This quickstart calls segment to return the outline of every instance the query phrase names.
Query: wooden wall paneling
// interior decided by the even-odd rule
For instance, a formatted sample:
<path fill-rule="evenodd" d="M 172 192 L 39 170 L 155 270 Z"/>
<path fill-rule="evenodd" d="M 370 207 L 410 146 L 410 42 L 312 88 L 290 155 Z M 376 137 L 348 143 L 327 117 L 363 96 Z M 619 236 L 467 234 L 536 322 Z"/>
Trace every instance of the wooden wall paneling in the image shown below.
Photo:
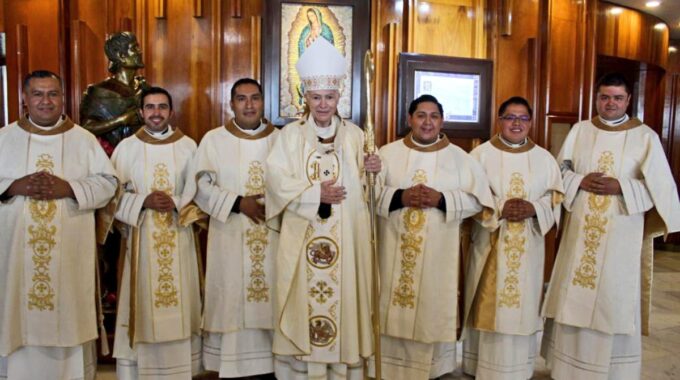
<path fill-rule="evenodd" d="M 527 41 L 527 66 L 526 79 L 527 77 L 526 86 L 526 98 L 535 113 L 538 107 L 540 79 L 540 71 L 538 42 L 537 42 L 536 38 L 529 38 Z M 536 128 L 534 120 L 534 124 L 528 136 L 534 141 L 539 141 L 538 134 L 538 128 Z"/>
<path fill-rule="evenodd" d="M 582 92 L 585 79 L 584 70 L 589 70 L 584 51 L 587 45 L 584 24 L 587 19 L 587 11 L 590 0 L 576 2 L 568 0 L 542 0 L 539 5 L 539 20 L 541 27 L 539 34 L 541 92 L 535 120 L 537 131 L 538 144 L 544 147 L 548 145 L 550 117 L 558 117 L 578 119 L 581 111 Z"/>
<path fill-rule="evenodd" d="M 251 77 L 261 82 L 261 75 L 260 71 L 261 63 L 261 41 L 262 17 L 253 15 L 255 16 L 251 16 L 251 23 L 250 30 L 251 28 L 250 48 L 251 58 L 250 56 L 251 64 Z"/>
<path fill-rule="evenodd" d="M 498 26 L 500 36 L 512 36 L 513 4 L 513 0 L 500 0 L 499 12 L 499 28 Z"/>
<path fill-rule="evenodd" d="M 28 27 L 25 25 L 16 25 L 16 68 L 17 96 L 16 109 L 17 111 L 12 118 L 12 108 L 8 107 L 10 115 L 10 120 L 16 119 L 24 113 L 22 102 L 23 83 L 23 79 L 29 72 L 29 56 L 28 33 Z M 11 73 L 10 69 L 7 73 Z"/>
<path fill-rule="evenodd" d="M 8 77 L 8 107 L 9 111 L 8 120 L 13 121 L 19 117 L 21 110 L 21 93 L 11 89 L 21 90 L 21 81 L 28 72 L 39 69 L 46 69 L 61 75 L 64 67 L 64 56 L 60 54 L 59 39 L 61 35 L 60 30 L 60 2 L 49 0 L 26 0 L 22 1 L 4 1 L 4 7 L 6 42 Z"/>
<path fill-rule="evenodd" d="M 71 27 L 71 74 L 71 88 L 70 95 L 71 101 L 70 113 L 71 117 L 76 123 L 80 123 L 79 116 L 79 107 L 83 90 L 87 83 L 87 73 L 86 69 L 88 65 L 87 58 L 89 54 L 85 50 L 87 43 L 87 25 L 82 20 L 73 20 Z"/>
<path fill-rule="evenodd" d="M 57 28 L 58 32 L 57 37 L 59 68 L 58 74 L 61 76 L 64 89 L 64 94 L 72 93 L 72 81 L 70 68 L 72 64 L 71 59 L 70 53 L 69 55 L 71 38 L 70 37 L 71 16 L 70 12 L 71 6 L 69 0 L 59 0 L 57 18 Z M 71 111 L 73 107 L 73 99 L 69 96 L 65 96 L 64 107 L 65 112 Z"/>
<path fill-rule="evenodd" d="M 204 17 L 203 16 L 203 0 L 193 0 L 193 17 L 198 18 Z"/>
<path fill-rule="evenodd" d="M 600 1 L 597 7 L 597 54 L 622 58 L 654 64 L 663 68 L 667 66 L 669 31 L 665 23 L 659 18 L 639 11 Z M 621 12 L 611 12 L 615 8 L 621 8 Z"/>
<path fill-rule="evenodd" d="M 398 56 L 401 51 L 402 44 L 401 37 L 402 36 L 400 24 L 396 23 L 390 23 L 383 28 L 383 37 L 384 52 L 382 55 L 382 72 L 380 84 L 382 100 L 381 111 L 381 120 L 384 127 L 385 133 L 380 133 L 378 140 L 379 145 L 391 142 L 397 140 L 397 121 L 398 123 L 397 108 Z"/>
<path fill-rule="evenodd" d="M 211 46 L 210 63 L 210 94 L 214 104 L 211 111 L 211 123 L 218 125 L 224 125 L 224 106 L 223 91 L 222 68 L 223 40 L 223 12 L 221 0 L 211 0 L 210 5 L 211 10 L 210 21 L 210 37 L 212 42 Z M 212 125 L 205 127 L 208 131 Z"/>
<path fill-rule="evenodd" d="M 512 11 L 515 21 L 512 35 L 497 37 L 495 41 L 495 48 L 493 53 L 495 86 L 494 93 L 494 103 L 493 107 L 494 115 L 496 110 L 501 103 L 512 96 L 521 96 L 527 98 L 531 104 L 535 102 L 538 84 L 538 62 L 536 40 L 538 33 L 538 6 L 537 2 L 519 1 L 514 1 Z M 492 29 L 488 32 L 497 36 L 500 32 L 500 23 L 494 23 L 490 26 L 497 29 Z M 494 5 L 500 9 L 496 14 L 496 18 L 503 18 L 502 2 L 498 1 Z M 492 134 L 496 133 L 496 123 L 492 123 Z M 533 128 L 532 133 L 536 133 L 536 128 Z M 535 103 L 531 106 L 536 109 Z"/>
<path fill-rule="evenodd" d="M 230 8 L 231 12 L 231 17 L 234 18 L 241 18 L 242 16 L 242 8 L 243 8 L 242 4 L 242 0 L 231 0 L 231 4 Z"/>
<path fill-rule="evenodd" d="M 581 26 L 584 40 L 583 39 L 582 60 L 583 64 L 581 72 L 582 80 L 580 99 L 579 116 L 579 120 L 589 119 L 595 114 L 594 105 L 594 96 L 593 92 L 594 84 L 597 79 L 595 76 L 596 71 L 597 45 L 598 36 L 597 32 L 598 8 L 598 1 L 589 0 L 582 9 L 584 22 Z"/>
<path fill-rule="evenodd" d="M 640 82 L 644 84 L 644 90 L 640 96 L 643 100 L 644 113 L 643 122 L 649 126 L 661 136 L 662 132 L 663 124 L 665 88 L 666 83 L 665 78 L 665 71 L 658 67 L 648 64 L 642 64 L 640 72 Z"/>
<path fill-rule="evenodd" d="M 486 58 L 486 36 L 484 26 L 485 15 L 484 8 L 485 0 L 430 0 L 426 1 L 417 0 L 409 2 L 408 13 L 409 30 L 408 51 L 427 54 L 476 58 Z"/>
<path fill-rule="evenodd" d="M 156 0 L 156 5 L 155 3 L 156 9 L 155 14 L 155 18 L 160 19 L 165 19 L 167 16 L 167 4 L 166 0 Z"/>
<path fill-rule="evenodd" d="M 230 98 L 230 88 L 237 79 L 253 76 L 253 59 L 257 58 L 262 51 L 258 49 L 260 53 L 250 52 L 251 46 L 261 43 L 262 39 L 258 42 L 252 40 L 258 33 L 252 29 L 263 24 L 252 24 L 251 17 L 255 16 L 260 18 L 264 17 L 264 2 L 260 0 L 249 0 L 245 2 L 238 0 L 230 0 L 229 6 L 223 15 L 223 27 L 224 39 L 222 47 L 221 64 L 223 70 L 221 74 L 222 94 L 219 100 L 222 104 L 223 110 L 223 120 L 225 121 L 233 116 L 228 105 Z M 261 58 L 260 71 L 261 75 L 267 63 Z M 270 96 L 265 93 L 265 97 Z"/>

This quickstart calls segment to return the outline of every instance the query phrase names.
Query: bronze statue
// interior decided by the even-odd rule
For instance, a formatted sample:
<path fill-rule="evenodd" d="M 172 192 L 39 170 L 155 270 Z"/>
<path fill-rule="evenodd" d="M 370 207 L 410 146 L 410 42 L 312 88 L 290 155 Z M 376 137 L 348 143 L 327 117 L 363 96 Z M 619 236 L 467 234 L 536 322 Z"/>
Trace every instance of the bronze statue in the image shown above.
<path fill-rule="evenodd" d="M 103 81 L 89 86 L 85 91 L 80 107 L 80 124 L 97 136 L 105 150 L 110 155 L 115 147 L 122 139 L 135 133 L 139 127 L 143 125 L 143 121 L 137 112 L 141 93 L 148 86 L 143 76 L 135 76 L 137 70 L 144 67 L 140 47 L 134 34 L 130 32 L 121 32 L 113 35 L 105 41 L 105 52 L 109 62 L 108 70 L 112 75 Z"/>

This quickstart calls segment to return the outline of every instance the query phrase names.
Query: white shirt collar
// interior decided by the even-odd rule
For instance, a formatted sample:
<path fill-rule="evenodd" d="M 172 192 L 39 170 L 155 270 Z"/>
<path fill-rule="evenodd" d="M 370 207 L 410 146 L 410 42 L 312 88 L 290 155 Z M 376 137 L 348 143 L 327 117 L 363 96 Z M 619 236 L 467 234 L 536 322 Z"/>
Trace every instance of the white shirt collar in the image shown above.
<path fill-rule="evenodd" d="M 62 115 L 55 124 L 54 124 L 50 126 L 41 126 L 35 123 L 29 116 L 29 120 L 31 123 L 32 124 L 39 129 L 44 130 L 50 130 L 60 125 L 65 119 L 66 118 Z"/>
<path fill-rule="evenodd" d="M 528 142 L 528 138 L 525 137 L 525 138 L 522 142 L 518 143 L 513 143 L 507 140 L 500 134 L 498 134 L 498 136 L 501 142 L 505 145 L 513 149 L 518 148 L 524 145 Z"/>
<path fill-rule="evenodd" d="M 241 131 L 251 136 L 258 134 L 266 128 L 267 126 L 266 124 L 261 122 L 259 126 L 257 128 L 253 129 L 244 129 L 239 126 L 234 119 L 234 125 Z"/>
<path fill-rule="evenodd" d="M 164 140 L 171 136 L 172 135 L 174 131 L 170 125 L 168 125 L 168 127 L 163 131 L 159 132 L 155 132 L 150 130 L 145 127 L 144 126 L 144 131 L 148 134 L 155 139 L 160 140 Z"/>
<path fill-rule="evenodd" d="M 628 121 L 631 118 L 626 114 L 625 113 L 622 117 L 616 120 L 610 121 L 598 116 L 602 122 L 606 125 L 610 127 L 616 127 Z"/>

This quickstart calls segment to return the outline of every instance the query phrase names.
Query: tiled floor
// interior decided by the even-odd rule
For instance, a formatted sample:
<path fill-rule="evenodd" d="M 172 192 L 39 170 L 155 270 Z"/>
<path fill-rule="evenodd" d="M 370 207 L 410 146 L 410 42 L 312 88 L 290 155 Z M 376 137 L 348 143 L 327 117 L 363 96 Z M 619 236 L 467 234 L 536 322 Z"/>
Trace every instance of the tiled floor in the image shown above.
<path fill-rule="evenodd" d="M 652 321 L 652 329 L 650 337 L 643 337 L 643 367 L 642 380 L 669 380 L 680 379 L 680 252 L 671 252 L 657 251 L 655 257 Z M 543 361 L 540 357 L 537 362 L 533 380 L 550 380 L 549 373 L 546 369 Z M 114 366 L 100 366 L 97 380 L 116 380 Z M 464 375 L 459 370 L 452 375 L 445 377 L 446 380 L 463 379 L 472 379 L 471 377 Z M 459 362 L 462 350 L 459 343 Z"/>

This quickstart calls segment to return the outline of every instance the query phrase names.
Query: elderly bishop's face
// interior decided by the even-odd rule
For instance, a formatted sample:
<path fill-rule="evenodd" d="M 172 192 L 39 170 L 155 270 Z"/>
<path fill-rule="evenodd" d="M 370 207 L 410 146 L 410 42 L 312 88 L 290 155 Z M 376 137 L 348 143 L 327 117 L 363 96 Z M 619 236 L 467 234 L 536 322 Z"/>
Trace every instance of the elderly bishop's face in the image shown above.
<path fill-rule="evenodd" d="M 331 123 L 333 115 L 335 115 L 337 111 L 337 107 L 340 96 L 339 91 L 335 90 L 316 90 L 314 91 L 310 90 L 305 93 L 306 102 L 310 109 L 310 112 L 317 126 L 322 127 L 328 127 Z"/>

